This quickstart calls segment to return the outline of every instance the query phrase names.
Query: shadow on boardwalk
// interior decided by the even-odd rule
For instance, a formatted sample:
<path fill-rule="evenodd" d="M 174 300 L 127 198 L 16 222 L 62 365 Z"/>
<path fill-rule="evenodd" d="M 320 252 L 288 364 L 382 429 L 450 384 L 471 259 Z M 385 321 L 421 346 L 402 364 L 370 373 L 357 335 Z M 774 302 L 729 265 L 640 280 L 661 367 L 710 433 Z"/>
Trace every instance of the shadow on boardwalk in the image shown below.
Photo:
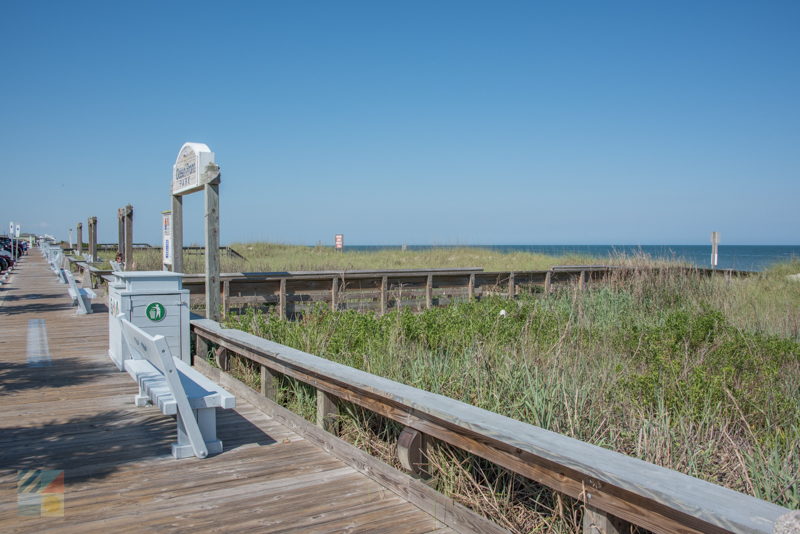
<path fill-rule="evenodd" d="M 79 358 L 69 357 L 49 360 L 47 365 L 43 362 L 36 366 L 31 365 L 26 362 L 10 362 L 0 361 L 0 394 L 6 395 L 26 390 L 72 386 L 98 380 L 117 371 L 110 366 L 100 366 L 96 363 Z"/>
<path fill-rule="evenodd" d="M 153 407 L 128 410 L 110 410 L 86 416 L 78 416 L 65 421 L 51 421 L 33 426 L 5 427 L 0 430 L 0 469 L 18 470 L 23 469 L 51 469 L 64 470 L 66 479 L 71 482 L 105 478 L 127 463 L 160 458 L 167 462 L 165 468 L 178 469 L 185 460 L 174 460 L 171 455 L 171 445 L 176 439 L 176 426 L 174 417 L 165 416 Z M 218 414 L 218 435 L 222 440 L 226 452 L 246 444 L 271 445 L 277 441 L 234 411 L 225 411 Z"/>

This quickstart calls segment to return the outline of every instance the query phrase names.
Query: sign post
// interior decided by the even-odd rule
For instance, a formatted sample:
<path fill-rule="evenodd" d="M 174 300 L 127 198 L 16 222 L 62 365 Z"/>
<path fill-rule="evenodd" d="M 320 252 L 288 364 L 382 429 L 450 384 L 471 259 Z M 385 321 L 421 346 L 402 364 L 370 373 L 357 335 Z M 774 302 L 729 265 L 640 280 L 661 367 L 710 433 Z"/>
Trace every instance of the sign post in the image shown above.
<path fill-rule="evenodd" d="M 15 263 L 17 259 L 16 256 L 16 247 L 14 241 L 14 225 L 13 221 L 9 221 L 9 230 L 8 234 L 10 239 L 11 239 L 12 251 L 12 259 L 13 259 Z"/>
<path fill-rule="evenodd" d="M 343 234 L 336 234 L 335 237 L 335 249 L 338 250 L 342 250 L 343 252 Z"/>
<path fill-rule="evenodd" d="M 166 211 L 162 211 L 162 258 L 163 270 L 167 271 L 173 264 L 173 233 L 172 212 L 168 210 Z"/>
<path fill-rule="evenodd" d="M 712 246 L 711 259 L 711 263 L 712 269 L 716 269 L 718 264 L 718 251 L 719 237 L 719 232 L 715 231 L 711 233 L 711 242 Z"/>
<path fill-rule="evenodd" d="M 182 196 L 201 190 L 205 190 L 205 273 L 206 317 L 216 321 L 220 320 L 219 237 L 219 186 L 221 179 L 219 167 L 214 162 L 215 155 L 206 144 L 198 143 L 185 143 L 180 149 L 173 168 L 172 191 L 172 267 L 174 272 L 181 272 L 183 268 L 183 237 Z"/>

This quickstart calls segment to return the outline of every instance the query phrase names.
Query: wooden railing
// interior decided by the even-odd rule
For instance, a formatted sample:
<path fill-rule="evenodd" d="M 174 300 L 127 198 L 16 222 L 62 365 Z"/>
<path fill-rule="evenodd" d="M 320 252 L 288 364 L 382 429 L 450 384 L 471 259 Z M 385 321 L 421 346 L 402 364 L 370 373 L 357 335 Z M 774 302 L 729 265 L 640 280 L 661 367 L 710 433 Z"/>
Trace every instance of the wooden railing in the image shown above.
<path fill-rule="evenodd" d="M 784 508 L 686 475 L 543 429 L 445 397 L 360 371 L 238 330 L 222 328 L 218 322 L 202 319 L 191 321 L 191 331 L 196 337 L 197 353 L 206 355 L 210 344 L 218 346 L 216 353 L 222 364 L 233 354 L 249 360 L 261 368 L 261 395 L 274 397 L 273 378 L 282 374 L 317 388 L 317 425 L 330 428 L 339 400 L 350 402 L 405 425 L 398 442 L 400 463 L 413 471 L 424 470 L 426 441 L 429 436 L 460 448 L 585 503 L 584 532 L 624 532 L 625 522 L 659 533 L 746 533 L 771 534 L 777 519 L 790 511 Z"/>
<path fill-rule="evenodd" d="M 355 309 L 361 311 L 374 311 L 382 314 L 394 309 L 408 308 L 418 310 L 444 305 L 461 300 L 470 300 L 488 295 L 501 295 L 513 297 L 523 291 L 538 291 L 549 292 L 554 286 L 572 284 L 581 289 L 614 273 L 623 276 L 642 270 L 635 268 L 604 266 L 567 266 L 544 270 L 487 272 L 479 268 L 414 270 L 243 273 L 223 273 L 220 278 L 223 313 L 247 307 L 274 307 L 280 317 L 290 317 L 308 310 L 318 303 L 323 303 L 335 310 Z M 203 275 L 184 275 L 183 287 L 190 290 L 193 305 L 202 306 L 204 302 L 205 283 Z M 752 273 L 742 271 L 683 268 L 668 268 L 708 275 L 740 276 Z"/>

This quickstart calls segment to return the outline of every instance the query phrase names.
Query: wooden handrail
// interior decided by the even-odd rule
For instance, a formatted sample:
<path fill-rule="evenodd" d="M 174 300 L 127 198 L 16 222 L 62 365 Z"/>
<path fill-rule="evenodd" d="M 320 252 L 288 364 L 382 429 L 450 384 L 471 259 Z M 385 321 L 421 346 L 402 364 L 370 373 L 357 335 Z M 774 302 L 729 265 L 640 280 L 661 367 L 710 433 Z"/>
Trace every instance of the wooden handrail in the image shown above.
<path fill-rule="evenodd" d="M 594 516 L 612 516 L 658 533 L 681 532 L 746 533 L 771 534 L 776 519 L 790 511 L 779 506 L 696 478 L 475 407 L 456 400 L 399 383 L 352 368 L 234 329 L 225 329 L 217 322 L 201 319 L 191 321 L 191 330 L 203 344 L 210 342 L 261 365 L 263 378 L 277 372 L 309 384 L 328 397 L 332 396 L 355 404 L 403 424 L 410 429 L 449 443 L 584 502 Z"/>

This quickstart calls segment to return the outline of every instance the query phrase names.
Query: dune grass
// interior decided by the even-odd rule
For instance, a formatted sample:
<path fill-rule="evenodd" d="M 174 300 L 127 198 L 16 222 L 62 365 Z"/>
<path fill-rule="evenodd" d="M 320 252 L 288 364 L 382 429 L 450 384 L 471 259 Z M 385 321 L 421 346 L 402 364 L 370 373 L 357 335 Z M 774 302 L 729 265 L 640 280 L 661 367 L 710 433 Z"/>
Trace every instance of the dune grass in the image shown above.
<path fill-rule="evenodd" d="M 800 283 L 786 279 L 786 272 L 800 272 L 800 262 L 747 278 L 727 280 L 669 272 L 641 273 L 632 278 L 613 279 L 584 292 L 564 287 L 550 295 L 527 295 L 513 301 L 494 297 L 414 314 L 405 310 L 381 316 L 351 312 L 331 312 L 323 307 L 295 322 L 279 321 L 274 315 L 252 312 L 228 320 L 228 325 L 382 376 L 437 393 L 664 466 L 794 509 L 800 505 Z M 515 532 L 579 532 L 581 505 L 450 446 L 435 442 L 429 451 L 434 486 Z M 394 448 L 400 426 L 346 404 L 340 419 L 343 437 L 395 465 Z M 311 419 L 314 412 L 313 389 L 285 378 L 279 391 L 282 404 Z M 240 361 L 239 373 L 256 386 L 259 376 Z"/>
<path fill-rule="evenodd" d="M 485 270 L 532 270 L 547 269 L 555 265 L 599 263 L 604 260 L 583 255 L 553 256 L 520 252 L 504 253 L 487 249 L 466 247 L 452 248 L 436 248 L 419 251 L 390 249 L 374 251 L 350 251 L 338 252 L 330 247 L 314 247 L 266 243 L 235 243 L 230 246 L 244 256 L 244 260 L 223 255 L 221 259 L 221 272 L 268 272 L 283 271 L 415 269 L 459 267 L 481 267 Z M 134 250 L 135 270 L 161 269 L 160 251 Z M 200 254 L 184 254 L 185 271 L 189 273 L 204 273 L 204 256 Z"/>

